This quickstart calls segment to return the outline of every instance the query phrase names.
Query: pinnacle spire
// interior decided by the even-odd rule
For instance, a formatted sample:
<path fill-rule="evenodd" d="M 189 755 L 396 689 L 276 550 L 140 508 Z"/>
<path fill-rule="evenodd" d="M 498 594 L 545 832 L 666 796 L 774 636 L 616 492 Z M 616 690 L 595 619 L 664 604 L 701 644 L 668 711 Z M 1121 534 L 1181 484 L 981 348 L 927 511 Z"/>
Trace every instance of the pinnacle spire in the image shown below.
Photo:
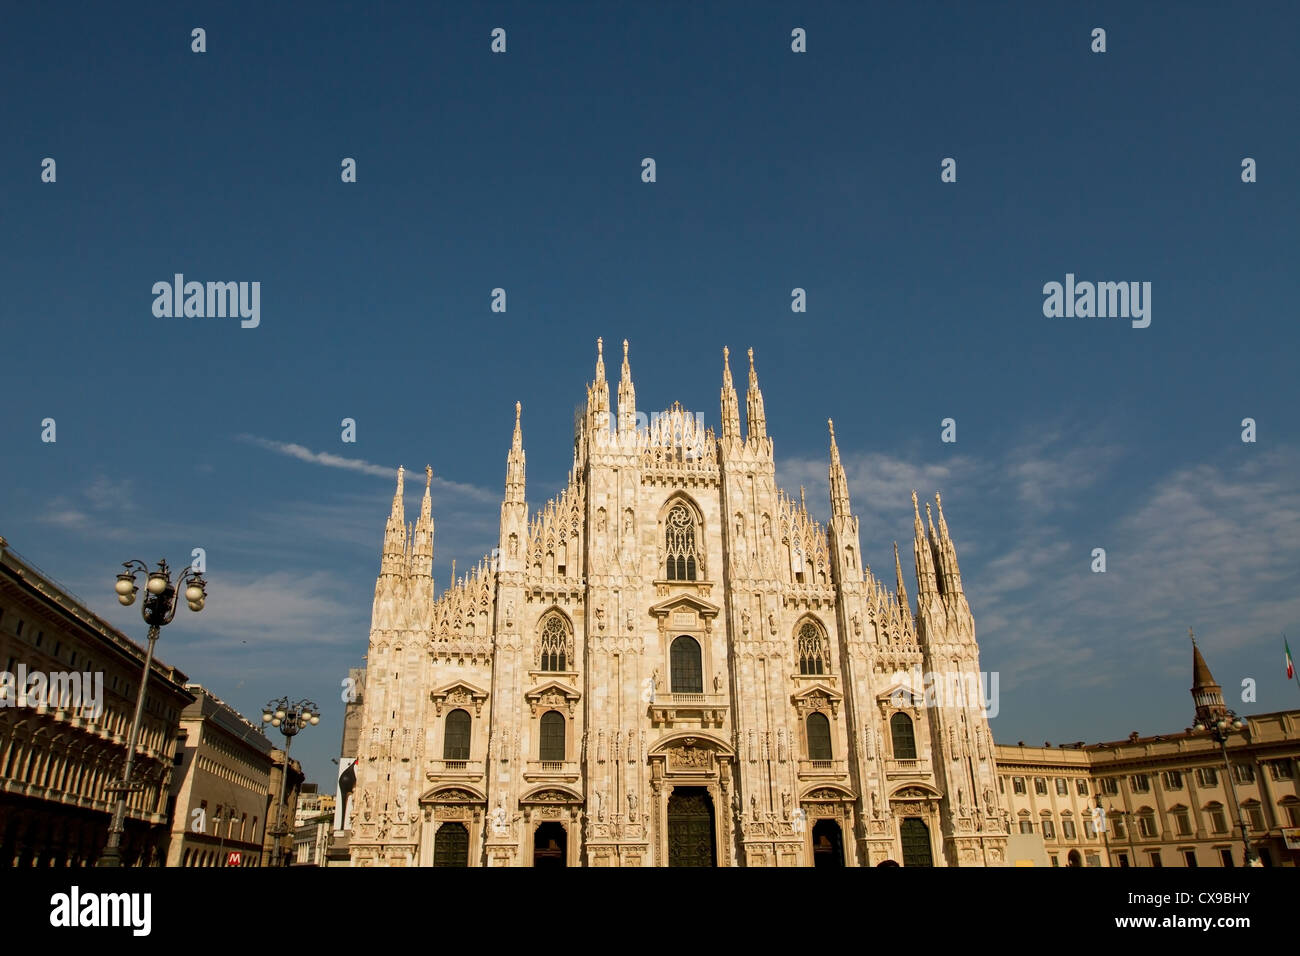
<path fill-rule="evenodd" d="M 932 550 L 921 519 L 917 494 L 913 489 L 912 496 L 914 511 L 914 556 L 917 578 L 919 599 L 938 591 Z"/>
<path fill-rule="evenodd" d="M 962 591 L 959 570 L 955 550 L 943 512 L 940 496 L 937 491 L 935 497 L 938 520 L 939 539 L 936 543 L 938 550 L 942 572 L 942 577 L 945 584 L 945 591 L 956 594 Z"/>
<path fill-rule="evenodd" d="M 618 390 L 618 426 L 620 434 L 627 434 L 634 433 L 636 429 L 636 413 L 635 392 L 631 377 L 628 355 L 628 339 L 623 339 L 623 356 L 620 382 Z"/>
<path fill-rule="evenodd" d="M 841 462 L 839 452 L 834 433 L 833 420 L 828 419 L 828 426 L 830 434 L 830 463 L 829 474 L 832 515 L 836 517 L 847 517 L 850 513 L 851 508 L 846 475 Z"/>
<path fill-rule="evenodd" d="M 381 574 L 393 574 L 400 575 L 405 573 L 405 561 L 407 546 L 407 535 L 404 517 L 404 467 L 399 466 L 395 492 L 388 521 L 385 530 L 381 570 Z"/>
<path fill-rule="evenodd" d="M 723 382 L 721 392 L 721 404 L 722 436 L 723 440 L 740 439 L 739 405 L 729 364 L 729 348 L 724 346 L 723 353 Z"/>
<path fill-rule="evenodd" d="M 910 614 L 910 605 L 905 586 L 897 542 L 895 540 L 894 545 L 894 551 L 896 571 L 896 586 L 897 598 L 901 611 L 905 614 Z"/>
<path fill-rule="evenodd" d="M 433 554 L 433 536 L 434 530 L 431 512 L 431 492 L 432 470 L 431 465 L 426 465 L 426 486 L 421 503 L 420 514 L 410 538 L 411 544 L 411 572 L 425 577 L 431 577 Z"/>
<path fill-rule="evenodd" d="M 763 399 L 759 386 L 753 359 L 753 348 L 748 348 L 749 366 L 747 397 L 747 440 L 761 440 L 767 438 L 765 413 Z"/>
<path fill-rule="evenodd" d="M 597 357 L 594 380 L 589 390 L 589 413 L 609 413 L 609 388 L 607 380 L 603 356 L 603 338 L 597 338 Z M 592 425 L 601 424 L 608 429 L 608 417 L 599 422 L 592 421 Z"/>
<path fill-rule="evenodd" d="M 506 503 L 523 503 L 525 491 L 525 455 L 522 445 L 521 420 L 521 403 L 517 401 L 515 407 L 516 414 L 512 437 L 512 445 L 507 457 Z"/>

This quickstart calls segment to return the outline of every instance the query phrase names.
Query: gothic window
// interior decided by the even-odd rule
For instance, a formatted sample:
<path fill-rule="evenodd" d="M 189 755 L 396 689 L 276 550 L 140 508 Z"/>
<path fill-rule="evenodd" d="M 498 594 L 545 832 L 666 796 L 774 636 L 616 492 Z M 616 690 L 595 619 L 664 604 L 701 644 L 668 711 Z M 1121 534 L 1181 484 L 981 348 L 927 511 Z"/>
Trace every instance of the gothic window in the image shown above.
<path fill-rule="evenodd" d="M 670 654 L 671 676 L 671 692 L 676 693 L 703 693 L 703 685 L 701 651 L 700 645 L 691 637 L 683 635 L 676 638 L 672 644 Z"/>
<path fill-rule="evenodd" d="M 567 663 L 568 629 L 562 617 L 553 613 L 544 620 L 539 641 L 539 669 L 543 671 L 556 672 L 566 671 Z"/>
<path fill-rule="evenodd" d="M 800 673 L 806 675 L 820 675 L 829 673 L 830 669 L 827 642 L 820 628 L 813 621 L 806 621 L 801 627 L 798 635 L 797 650 Z"/>
<path fill-rule="evenodd" d="M 460 708 L 452 711 L 447 715 L 444 726 L 444 760 L 468 760 L 470 751 L 470 734 L 471 718 L 467 711 Z"/>
<path fill-rule="evenodd" d="M 814 712 L 806 719 L 809 759 L 816 761 L 821 760 L 828 761 L 832 759 L 831 739 L 829 722 L 826 716 L 820 712 Z"/>
<path fill-rule="evenodd" d="M 684 505 L 678 504 L 671 508 L 666 519 L 666 579 L 678 581 L 697 581 L 697 571 L 702 571 L 702 563 L 698 559 L 695 523 L 690 512 Z"/>
<path fill-rule="evenodd" d="M 565 541 L 561 539 L 558 546 L 557 569 L 558 575 L 565 576 L 567 568 L 567 545 Z"/>
<path fill-rule="evenodd" d="M 909 716 L 901 712 L 897 712 L 891 717 L 890 724 L 894 758 L 899 759 L 913 760 L 917 759 L 917 754 L 914 733 L 913 722 Z"/>
<path fill-rule="evenodd" d="M 563 761 L 565 757 L 565 717 L 557 711 L 551 710 L 542 715 L 540 723 L 540 761 Z"/>

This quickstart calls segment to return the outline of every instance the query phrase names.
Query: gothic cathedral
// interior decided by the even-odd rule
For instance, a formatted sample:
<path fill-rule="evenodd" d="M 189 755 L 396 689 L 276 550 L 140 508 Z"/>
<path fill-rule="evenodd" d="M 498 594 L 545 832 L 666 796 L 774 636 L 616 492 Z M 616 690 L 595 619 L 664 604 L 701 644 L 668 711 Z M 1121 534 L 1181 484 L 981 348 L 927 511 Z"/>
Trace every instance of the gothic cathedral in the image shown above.
<path fill-rule="evenodd" d="M 953 686 L 979 687 L 978 648 L 953 546 L 938 497 L 925 525 L 913 494 L 918 607 L 910 608 L 895 544 L 896 590 L 892 593 L 866 568 L 832 425 L 830 435 L 830 520 L 825 528 L 776 486 L 773 450 L 750 350 L 745 433 L 725 348 L 719 437 L 678 405 L 649 421 L 638 415 L 625 341 L 615 416 L 599 341 L 594 379 L 575 427 L 573 467 L 565 491 L 531 516 L 525 498 L 525 463 L 518 403 L 507 467 L 498 549 L 436 598 L 432 574 L 434 528 L 428 481 L 415 527 L 405 525 L 400 469 L 373 603 L 350 852 L 355 866 L 740 866 L 1004 865 L 1008 829 L 997 788 L 991 735 L 979 694 L 926 694 L 919 675 L 956 675 Z"/>

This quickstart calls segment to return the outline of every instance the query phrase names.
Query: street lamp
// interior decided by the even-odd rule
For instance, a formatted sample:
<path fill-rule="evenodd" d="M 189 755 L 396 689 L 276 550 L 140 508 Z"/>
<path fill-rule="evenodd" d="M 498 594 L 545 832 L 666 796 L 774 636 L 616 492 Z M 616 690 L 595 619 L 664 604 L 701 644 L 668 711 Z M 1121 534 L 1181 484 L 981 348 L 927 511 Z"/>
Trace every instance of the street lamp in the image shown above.
<path fill-rule="evenodd" d="M 1226 745 L 1232 733 L 1247 730 L 1248 722 L 1225 705 L 1219 685 L 1215 682 L 1196 645 L 1194 634 L 1189 630 L 1194 649 L 1194 685 L 1191 691 L 1197 709 L 1193 729 L 1198 732 L 1208 732 L 1219 745 L 1222 754 L 1229 787 L 1241 827 L 1244 850 L 1244 863 L 1247 867 L 1260 865 L 1249 838 L 1249 831 L 1245 813 L 1238 795 Z"/>
<path fill-rule="evenodd" d="M 283 836 L 292 830 L 285 819 L 286 787 L 289 770 L 289 754 L 292 738 L 306 726 L 320 724 L 319 708 L 314 702 L 304 699 L 292 703 L 285 697 L 267 702 L 262 715 L 263 723 L 277 727 L 285 737 L 284 763 L 281 776 L 275 826 L 270 832 L 275 838 L 272 866 L 282 866 L 283 850 Z"/>
<path fill-rule="evenodd" d="M 139 587 L 135 584 L 137 574 L 145 573 L 147 595 L 141 606 L 142 617 L 149 626 L 147 648 L 142 678 L 138 691 L 122 778 L 106 789 L 117 794 L 107 845 L 99 863 L 102 867 L 121 867 L 121 844 L 124 831 L 128 794 L 145 789 L 143 783 L 133 779 L 132 774 L 143 709 L 148 687 L 154 650 L 161 628 L 172 621 L 176 612 L 179 595 L 183 589 L 188 608 L 194 612 L 202 611 L 206 597 L 206 583 L 200 573 L 189 567 L 182 571 L 174 585 L 166 560 L 160 560 L 156 569 L 152 570 L 141 560 L 124 561 L 125 571 L 118 574 L 115 588 L 120 605 L 127 606 L 134 604 Z"/>

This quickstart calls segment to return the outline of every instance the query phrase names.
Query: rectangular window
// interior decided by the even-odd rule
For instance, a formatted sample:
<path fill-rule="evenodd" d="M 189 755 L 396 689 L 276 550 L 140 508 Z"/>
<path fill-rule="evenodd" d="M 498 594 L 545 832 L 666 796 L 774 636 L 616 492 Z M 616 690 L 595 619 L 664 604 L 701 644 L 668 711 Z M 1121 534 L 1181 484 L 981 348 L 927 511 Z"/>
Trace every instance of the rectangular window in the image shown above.
<path fill-rule="evenodd" d="M 1048 792 L 1046 778 L 1042 777 L 1036 777 L 1034 780 L 1035 790 L 1037 795 L 1047 795 Z"/>
<path fill-rule="evenodd" d="M 1096 836 L 1096 829 L 1092 819 L 1090 818 L 1086 818 L 1083 820 L 1085 837 L 1089 839 L 1094 839 Z"/>
<path fill-rule="evenodd" d="M 1057 795 L 1064 796 L 1068 796 L 1068 781 L 1064 778 L 1055 778 L 1055 786 Z"/>
<path fill-rule="evenodd" d="M 1051 854 L 1050 856 L 1051 866 L 1055 867 L 1059 867 L 1059 860 L 1057 854 Z"/>
<path fill-rule="evenodd" d="M 1199 785 L 1208 787 L 1217 786 L 1217 770 L 1212 767 L 1203 767 L 1197 769 L 1197 780 Z"/>
<path fill-rule="evenodd" d="M 1222 848 L 1219 851 L 1220 860 L 1223 867 L 1232 868 L 1234 865 L 1232 854 L 1230 849 Z"/>
<path fill-rule="evenodd" d="M 1288 817 L 1290 827 L 1300 827 L 1300 804 L 1293 803 L 1286 805 L 1285 809 Z"/>
<path fill-rule="evenodd" d="M 1085 779 L 1078 779 L 1076 782 L 1076 791 L 1079 796 L 1088 796 L 1089 792 L 1088 781 Z"/>
<path fill-rule="evenodd" d="M 1183 790 L 1182 772 L 1174 770 L 1164 772 L 1164 780 L 1166 789 L 1171 790 Z"/>
<path fill-rule="evenodd" d="M 999 776 L 998 780 L 999 786 L 999 793 L 1004 795 L 1005 791 L 1005 777 Z"/>
<path fill-rule="evenodd" d="M 1064 838 L 1068 840 L 1073 840 L 1076 836 L 1076 829 L 1074 821 L 1071 819 L 1066 819 L 1062 821 L 1062 827 Z"/>
<path fill-rule="evenodd" d="M 1122 815 L 1117 814 L 1107 819 L 1112 828 L 1116 839 L 1125 839 L 1125 824 Z"/>
<path fill-rule="evenodd" d="M 1267 829 L 1262 812 L 1262 807 L 1258 804 L 1253 804 L 1245 807 L 1250 827 L 1257 832 L 1261 832 Z"/>
<path fill-rule="evenodd" d="M 1130 784 L 1133 791 L 1139 793 L 1145 793 L 1150 791 L 1150 782 L 1147 774 L 1136 774 L 1131 776 L 1130 780 Z"/>
<path fill-rule="evenodd" d="M 1173 813 L 1176 834 L 1185 836 L 1190 835 L 1191 831 L 1190 820 L 1188 812 L 1184 811 L 1178 811 Z"/>
<path fill-rule="evenodd" d="M 1044 839 L 1054 839 L 1055 837 L 1054 822 L 1050 819 L 1044 819 L 1042 822 L 1042 830 Z"/>
<path fill-rule="evenodd" d="M 1254 782 L 1255 776 L 1253 767 L 1249 764 L 1239 763 L 1233 766 L 1234 774 L 1235 778 L 1238 783 L 1250 783 Z"/>
<path fill-rule="evenodd" d="M 1163 867 L 1160 851 L 1156 850 L 1148 851 L 1149 863 L 1151 867 Z"/>
<path fill-rule="evenodd" d="M 1185 866 L 1194 868 L 1198 866 L 1195 850 L 1191 849 L 1182 850 Z"/>
<path fill-rule="evenodd" d="M 1099 780 L 1099 785 L 1102 792 L 1111 795 L 1115 795 L 1119 793 L 1118 778 L 1110 777 L 1106 777 Z"/>
<path fill-rule="evenodd" d="M 1088 867 L 1100 867 L 1101 863 L 1100 856 L 1097 854 L 1087 854 L 1086 859 Z"/>
<path fill-rule="evenodd" d="M 1125 868 L 1130 867 L 1130 861 L 1127 853 L 1120 853 L 1118 856 L 1119 866 Z"/>
<path fill-rule="evenodd" d="M 1013 785 L 1014 793 L 1022 795 L 1026 794 L 1025 778 L 1017 776 L 1018 777 L 1013 777 Z"/>
<path fill-rule="evenodd" d="M 22 632 L 24 625 L 24 621 L 21 619 L 19 619 L 16 625 L 15 633 L 20 636 Z"/>
<path fill-rule="evenodd" d="M 1019 821 L 1019 831 L 1022 833 L 1032 833 L 1033 831 L 1032 821 L 1023 819 Z"/>
<path fill-rule="evenodd" d="M 1274 780 L 1289 780 L 1293 779 L 1293 768 L 1290 760 L 1280 760 L 1269 763 L 1271 775 Z"/>
<path fill-rule="evenodd" d="M 1139 823 L 1139 831 L 1142 837 L 1151 838 L 1156 836 L 1154 817 L 1149 814 L 1144 814 L 1138 817 Z"/>

